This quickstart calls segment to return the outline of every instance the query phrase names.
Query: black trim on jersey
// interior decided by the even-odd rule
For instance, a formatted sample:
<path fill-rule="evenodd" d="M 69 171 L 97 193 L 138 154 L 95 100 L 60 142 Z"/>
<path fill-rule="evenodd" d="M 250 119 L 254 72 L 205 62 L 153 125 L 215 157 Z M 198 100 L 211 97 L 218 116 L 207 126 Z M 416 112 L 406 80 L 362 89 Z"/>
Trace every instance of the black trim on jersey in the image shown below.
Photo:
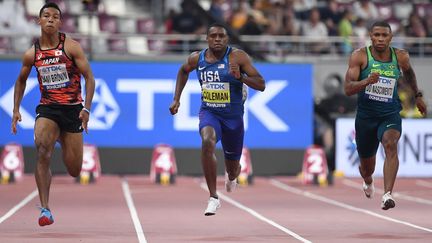
<path fill-rule="evenodd" d="M 40 38 L 38 38 L 35 42 L 35 46 L 37 46 L 37 49 L 41 51 L 47 51 L 52 50 L 59 49 L 59 47 L 61 43 L 61 34 L 63 33 L 58 32 L 59 42 L 56 47 L 47 49 L 41 49 L 40 44 Z"/>
<path fill-rule="evenodd" d="M 365 70 L 369 67 L 369 60 L 368 56 L 369 58 L 368 51 L 369 51 L 367 46 L 364 47 L 366 54 L 366 66 L 360 70 L 359 74 L 357 78 L 358 81 L 360 81 L 361 72 Z"/>
<path fill-rule="evenodd" d="M 65 49 L 66 34 L 65 33 L 61 33 L 63 38 L 62 41 L 63 42 L 62 49 L 61 49 L 66 57 L 76 66 L 74 59 L 68 55 Z"/>

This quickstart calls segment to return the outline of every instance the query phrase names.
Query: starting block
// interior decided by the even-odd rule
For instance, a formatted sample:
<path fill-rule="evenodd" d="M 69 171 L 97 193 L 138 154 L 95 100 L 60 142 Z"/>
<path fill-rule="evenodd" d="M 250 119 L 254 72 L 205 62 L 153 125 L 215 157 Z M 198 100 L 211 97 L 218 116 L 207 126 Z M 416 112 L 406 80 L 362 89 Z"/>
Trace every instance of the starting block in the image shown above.
<path fill-rule="evenodd" d="M 175 184 L 175 177 L 177 173 L 177 168 L 175 156 L 173 148 L 169 145 L 165 144 L 157 144 L 154 149 L 152 155 L 150 171 L 150 178 L 152 182 L 163 185 Z"/>
<path fill-rule="evenodd" d="M 84 144 L 83 149 L 83 162 L 80 174 L 76 179 L 76 181 L 83 185 L 87 185 L 87 184 L 96 182 L 96 180 L 100 177 L 101 173 L 100 159 L 98 150 L 96 146 L 88 144 Z"/>
<path fill-rule="evenodd" d="M 0 162 L 0 177 L 1 175 L 0 182 L 2 184 L 6 184 L 21 180 L 24 173 L 24 162 L 23 149 L 20 144 L 12 143 L 8 143 L 4 148 L 1 155 Z"/>
<path fill-rule="evenodd" d="M 237 179 L 237 180 L 240 185 L 244 185 L 253 184 L 253 172 L 250 154 L 249 149 L 243 146 L 242 153 L 240 160 L 241 171 Z"/>
<path fill-rule="evenodd" d="M 302 180 L 303 184 L 312 184 L 316 185 L 325 186 L 328 184 L 327 179 L 328 173 L 328 169 L 326 157 L 324 149 L 320 146 L 316 145 L 313 145 L 306 149 L 303 161 L 302 174 Z"/>

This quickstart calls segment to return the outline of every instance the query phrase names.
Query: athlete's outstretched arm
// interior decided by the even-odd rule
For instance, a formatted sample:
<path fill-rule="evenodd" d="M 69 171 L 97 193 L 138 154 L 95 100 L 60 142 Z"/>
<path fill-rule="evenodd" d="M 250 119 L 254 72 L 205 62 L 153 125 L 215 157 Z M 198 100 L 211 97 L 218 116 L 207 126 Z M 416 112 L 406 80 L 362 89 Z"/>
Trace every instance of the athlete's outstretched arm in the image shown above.
<path fill-rule="evenodd" d="M 238 49 L 235 49 L 230 56 L 230 73 L 237 79 L 248 86 L 256 90 L 263 91 L 265 90 L 265 81 L 263 77 L 253 65 L 251 60 L 248 54 L 242 50 Z M 247 75 L 243 75 L 244 72 Z"/>
<path fill-rule="evenodd" d="M 171 114 L 173 115 L 177 113 L 180 105 L 180 98 L 183 90 L 187 82 L 189 75 L 189 73 L 195 69 L 196 69 L 198 63 L 199 53 L 200 52 L 193 52 L 188 58 L 185 63 L 181 66 L 178 72 L 176 82 L 175 92 L 174 96 L 173 101 L 169 108 Z"/>
<path fill-rule="evenodd" d="M 65 45 L 67 49 L 85 80 L 85 84 L 86 96 L 85 100 L 84 107 L 89 110 L 91 109 L 92 101 L 94 94 L 95 86 L 95 82 L 93 74 L 88 61 L 80 45 L 77 41 L 67 38 Z M 82 125 L 84 130 L 88 132 L 87 126 L 89 119 L 89 114 L 86 110 L 82 110 L 79 115 L 79 117 L 82 121 Z"/>
<path fill-rule="evenodd" d="M 377 73 L 371 73 L 369 77 L 363 80 L 359 80 L 360 73 L 362 65 L 364 52 L 363 54 L 361 49 L 357 49 L 359 50 L 354 51 L 350 57 L 348 66 L 349 66 L 345 76 L 344 89 L 346 95 L 350 96 L 355 94 L 362 90 L 370 84 L 376 83 L 378 82 L 379 74 Z"/>
<path fill-rule="evenodd" d="M 416 105 L 419 110 L 423 116 L 427 116 L 427 107 L 424 101 L 422 96 L 417 96 L 418 93 L 419 95 L 419 90 L 417 85 L 417 81 L 415 73 L 410 63 L 409 59 L 409 55 L 407 51 L 403 50 L 397 50 L 397 54 L 399 65 L 401 69 L 406 80 L 416 95 Z"/>
<path fill-rule="evenodd" d="M 21 115 L 19 111 L 19 109 L 23 96 L 26 86 L 26 82 L 29 75 L 31 71 L 34 61 L 35 50 L 34 45 L 33 47 L 26 51 L 22 59 L 22 66 L 18 77 L 15 84 L 14 91 L 14 104 L 12 120 L 12 125 L 11 129 L 13 134 L 16 134 L 17 130 L 16 126 L 18 121 L 21 121 Z"/>

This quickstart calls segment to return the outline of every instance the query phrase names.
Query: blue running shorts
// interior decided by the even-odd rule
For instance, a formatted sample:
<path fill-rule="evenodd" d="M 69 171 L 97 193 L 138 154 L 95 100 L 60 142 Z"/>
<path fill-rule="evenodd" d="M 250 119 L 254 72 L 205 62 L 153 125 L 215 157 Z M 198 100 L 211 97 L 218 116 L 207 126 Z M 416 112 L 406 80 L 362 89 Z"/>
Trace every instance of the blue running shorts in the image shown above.
<path fill-rule="evenodd" d="M 244 132 L 243 115 L 239 114 L 240 115 L 226 117 L 218 114 L 213 113 L 209 110 L 201 109 L 199 115 L 199 132 L 204 127 L 209 126 L 213 127 L 216 133 L 216 142 L 221 141 L 224 153 L 225 159 L 232 160 L 240 160 L 241 155 L 243 146 Z"/>

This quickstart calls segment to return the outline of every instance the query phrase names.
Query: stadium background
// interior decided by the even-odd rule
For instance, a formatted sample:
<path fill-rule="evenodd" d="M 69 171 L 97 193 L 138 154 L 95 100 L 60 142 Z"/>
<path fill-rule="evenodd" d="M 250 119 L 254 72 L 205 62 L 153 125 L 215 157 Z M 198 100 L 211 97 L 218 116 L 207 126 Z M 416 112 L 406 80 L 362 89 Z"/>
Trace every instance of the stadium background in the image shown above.
<path fill-rule="evenodd" d="M 87 53 L 95 75 L 97 86 L 91 118 L 89 134 L 84 136 L 85 142 L 97 145 L 100 153 L 103 173 L 118 174 L 148 174 L 153 147 L 160 142 L 174 146 L 179 174 L 186 175 L 201 175 L 200 146 L 196 115 L 199 107 L 199 89 L 194 72 L 190 76 L 187 89 L 182 101 L 181 113 L 174 117 L 169 116 L 168 107 L 171 101 L 178 67 L 191 51 L 205 48 L 206 44 L 203 32 L 190 33 L 168 32 L 170 8 L 181 13 L 181 1 L 91 1 L 57 0 L 64 13 L 64 31 L 79 41 Z M 278 32 L 271 32 L 268 24 L 264 24 L 259 35 L 243 34 L 228 24 L 228 19 L 223 19 L 229 28 L 233 44 L 248 51 L 267 82 L 267 90 L 261 94 L 250 91 L 245 115 L 247 127 L 245 145 L 250 148 L 255 175 L 293 175 L 300 172 L 305 149 L 319 139 L 324 131 L 333 125 L 318 115 L 315 108 L 328 99 L 341 92 L 340 80 L 344 77 L 348 55 L 345 51 L 346 37 L 335 35 L 317 40 L 300 32 L 295 35 L 282 35 Z M 40 31 L 33 21 L 44 1 L 27 1 L 3 0 L 2 5 L 3 19 L 0 37 L 0 125 L 0 147 L 12 141 L 23 145 L 27 173 L 34 171 L 36 156 L 32 143 L 33 135 L 34 109 L 39 99 L 34 70 L 30 76 L 21 110 L 29 112 L 20 125 L 17 137 L 10 134 L 10 118 L 13 102 L 13 85 L 20 68 L 20 58 Z M 427 36 L 415 37 L 398 33 L 394 40 L 395 45 L 408 49 L 411 53 L 412 63 L 417 74 L 419 87 L 424 91 L 426 102 L 431 105 L 432 85 L 429 81 L 431 61 L 430 56 L 431 39 Z M 407 21 L 413 11 L 426 16 L 431 13 L 431 4 L 427 1 L 371 1 L 378 6 L 380 19 L 388 19 L 397 30 L 411 27 Z M 210 10 L 212 1 L 187 1 L 189 13 L 194 13 L 202 22 L 202 27 L 217 20 Z M 430 123 L 425 123 L 422 135 L 425 139 L 421 143 L 423 156 L 419 162 L 423 165 L 431 164 Z M 273 9 L 286 8 L 291 1 L 256 1 L 265 4 L 260 7 L 251 2 L 249 11 L 260 11 L 266 16 L 265 6 Z M 52 159 L 52 173 L 65 173 L 58 148 Z M 295 19 L 302 23 L 306 22 L 311 6 L 294 9 Z M 213 1 L 221 3 L 226 12 L 234 12 L 234 8 L 242 1 Z M 350 40 L 351 49 L 366 44 L 364 37 L 351 35 Z M 341 13 L 346 9 L 351 9 L 357 1 L 336 1 Z M 328 6 L 327 1 L 305 1 L 322 10 Z M 326 51 L 315 52 L 311 46 L 317 43 L 327 43 Z M 352 117 L 354 112 L 336 112 L 331 117 Z M 13 13 L 12 21 L 6 25 L 7 13 Z M 217 156 L 220 162 L 223 156 L 219 149 Z M 220 174 L 223 170 L 223 163 L 219 163 Z M 20 16 L 31 23 L 25 25 Z"/>

